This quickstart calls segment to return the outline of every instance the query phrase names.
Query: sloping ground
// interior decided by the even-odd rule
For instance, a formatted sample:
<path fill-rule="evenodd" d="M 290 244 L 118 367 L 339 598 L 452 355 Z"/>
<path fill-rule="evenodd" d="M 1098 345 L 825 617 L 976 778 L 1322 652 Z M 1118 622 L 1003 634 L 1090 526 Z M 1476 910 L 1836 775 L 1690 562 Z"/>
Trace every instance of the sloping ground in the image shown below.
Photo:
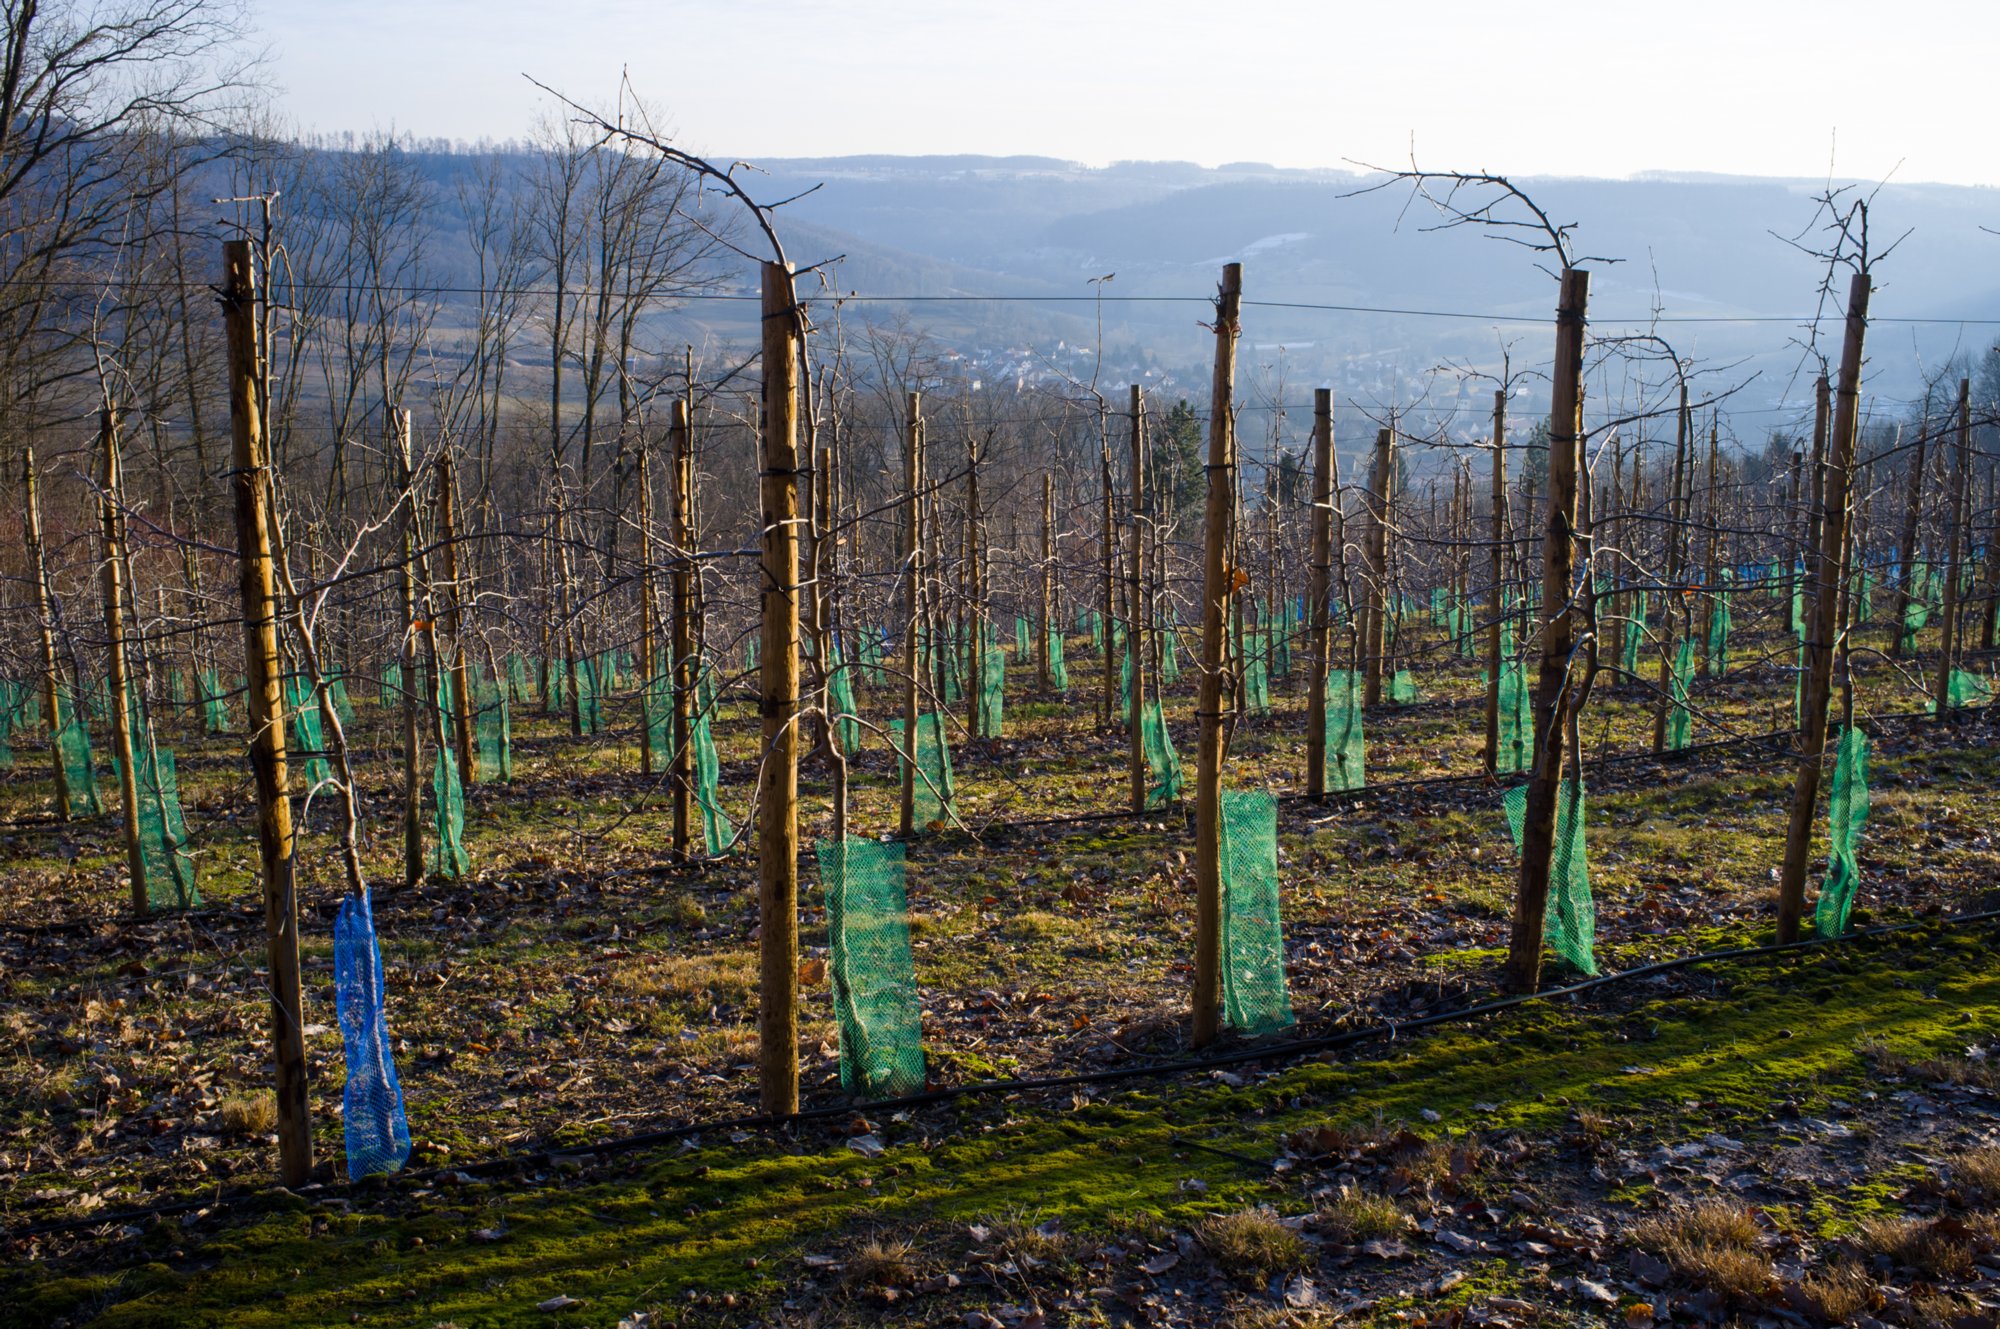
<path fill-rule="evenodd" d="M 6 1249 L 0 1292 L 14 1322 L 56 1325 L 914 1325 L 1203 1324 L 1646 1325 L 1667 1323 L 1993 1325 L 2000 1298 L 2000 985 L 1993 924 L 1962 922 L 1759 959 L 1701 965 L 1337 1055 L 1186 1080 L 956 1103 L 778 1134 L 750 1133 L 586 1158 L 537 1159 L 506 1175 L 434 1173 L 29 1242 Z"/>

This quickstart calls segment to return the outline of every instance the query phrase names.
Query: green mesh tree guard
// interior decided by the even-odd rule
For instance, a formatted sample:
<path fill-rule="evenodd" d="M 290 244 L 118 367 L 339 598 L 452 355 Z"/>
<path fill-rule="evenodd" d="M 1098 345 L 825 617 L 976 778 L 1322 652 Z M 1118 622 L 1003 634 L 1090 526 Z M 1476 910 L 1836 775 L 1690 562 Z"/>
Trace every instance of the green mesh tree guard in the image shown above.
<path fill-rule="evenodd" d="M 1267 790 L 1224 790 L 1220 797 L 1220 861 L 1222 893 L 1221 953 L 1224 1017 L 1228 1025 L 1255 1037 L 1294 1024 L 1285 969 L 1277 861 L 1276 798 Z"/>
<path fill-rule="evenodd" d="M 102 809 L 96 785 L 93 758 L 88 730 L 72 698 L 65 695 L 60 703 L 64 719 L 57 735 L 57 753 L 63 765 L 73 817 L 98 816 Z"/>
<path fill-rule="evenodd" d="M 456 758 L 448 744 L 438 749 L 432 784 L 437 834 L 432 848 L 431 873 L 447 881 L 461 880 L 470 869 L 470 861 L 462 842 L 463 824 L 463 790 Z"/>
<path fill-rule="evenodd" d="M 315 690 L 305 679 L 294 677 L 284 681 L 284 698 L 296 751 L 292 756 L 303 763 L 309 794 L 330 781 L 330 768 L 325 758 L 326 745 Z"/>
<path fill-rule="evenodd" d="M 955 792 L 954 777 L 944 713 L 932 712 L 918 716 L 918 734 L 914 745 L 918 776 L 914 783 L 913 820 L 917 827 L 941 829 L 945 824 Z"/>
<path fill-rule="evenodd" d="M 852 754 L 857 750 L 860 740 L 860 728 L 853 684 L 854 666 L 843 662 L 838 646 L 831 647 L 832 668 L 828 680 L 828 700 L 832 713 L 831 719 L 837 741 L 843 754 Z"/>
<path fill-rule="evenodd" d="M 1644 622 L 1647 611 L 1647 602 L 1643 592 L 1636 596 L 1630 617 L 1624 625 L 1620 664 L 1621 672 L 1628 678 L 1635 678 L 1638 673 L 1640 652 L 1644 637 Z"/>
<path fill-rule="evenodd" d="M 1551 857 L 1544 937 L 1561 964 L 1583 975 L 1595 975 L 1594 944 L 1595 911 L 1589 884 L 1585 836 L 1585 796 L 1579 781 L 1565 778 L 1558 790 L 1556 825 Z M 1523 784 L 1504 795 L 1503 806 L 1517 855 L 1522 849 L 1528 787 Z"/>
<path fill-rule="evenodd" d="M 506 665 L 506 675 L 510 701 L 518 702 L 527 700 L 531 694 L 530 678 L 527 659 L 519 651 L 509 652 Z"/>
<path fill-rule="evenodd" d="M 1724 588 L 1715 593 L 1713 610 L 1709 622 L 1707 646 L 1707 656 L 1711 672 L 1718 678 L 1726 673 L 1728 643 L 1732 628 L 1731 593 Z"/>
<path fill-rule="evenodd" d="M 1121 725 L 1129 723 L 1131 704 L 1134 662 L 1132 651 L 1128 648 L 1119 653 L 1120 667 L 1120 676 L 1118 718 Z"/>
<path fill-rule="evenodd" d="M 759 666 L 760 637 L 753 635 L 746 640 L 744 651 L 744 667 L 746 672 L 756 672 Z"/>
<path fill-rule="evenodd" d="M 1901 631 L 1900 646 L 1903 651 L 1914 650 L 1918 634 L 1928 625 L 1931 609 L 1925 589 L 1929 580 L 1925 564 L 1917 563 L 1911 575 L 1910 586 Z"/>
<path fill-rule="evenodd" d="M 576 662 L 576 708 L 580 730 L 585 735 L 595 735 L 601 732 L 603 726 L 602 695 L 604 690 L 600 685 L 597 663 L 587 656 Z"/>
<path fill-rule="evenodd" d="M 219 672 L 215 670 L 204 670 L 200 676 L 201 703 L 205 730 L 211 734 L 222 734 L 229 730 L 228 706 Z"/>
<path fill-rule="evenodd" d="M 1339 669 L 1329 671 L 1324 681 L 1325 766 L 1323 787 L 1330 791 L 1356 790 L 1365 787 L 1365 744 L 1362 706 L 1366 678 L 1361 671 Z"/>
<path fill-rule="evenodd" d="M 479 685 L 476 690 L 480 698 L 476 718 L 476 739 L 479 757 L 479 777 L 482 782 L 511 782 L 514 774 L 511 747 L 511 704 L 506 687 L 494 683 Z"/>
<path fill-rule="evenodd" d="M 381 673 L 378 690 L 378 702 L 385 709 L 398 706 L 401 700 L 403 687 L 403 671 L 399 662 L 392 661 L 385 665 Z"/>
<path fill-rule="evenodd" d="M 1801 579 L 1794 577 L 1792 581 L 1789 608 L 1789 625 L 1792 632 L 1802 638 L 1805 630 L 1803 588 Z"/>
<path fill-rule="evenodd" d="M 1180 799 L 1183 787 L 1181 767 L 1165 721 L 1162 706 L 1158 698 L 1147 698 L 1141 729 L 1142 749 L 1148 768 L 1147 809 L 1169 807 Z"/>
<path fill-rule="evenodd" d="M 1430 589 L 1429 608 L 1432 627 L 1443 628 L 1447 627 L 1447 591 L 1443 586 Z"/>
<path fill-rule="evenodd" d="M 176 762 L 172 750 L 154 748 L 149 738 L 135 733 L 134 741 L 140 847 L 149 910 L 187 909 L 201 904 L 194 861 L 187 843 L 187 835 L 178 791 Z M 114 757 L 112 767 L 122 781 L 121 765 Z"/>
<path fill-rule="evenodd" d="M 921 1012 L 908 925 L 905 846 L 900 843 L 851 838 L 839 842 L 819 841 L 815 848 L 827 913 L 830 956 L 828 970 L 838 1028 L 840 1081 L 844 1092 L 867 1099 L 901 1097 L 922 1091 L 927 1076 L 921 1037 Z"/>
<path fill-rule="evenodd" d="M 1014 648 L 1018 659 L 1026 660 L 1032 648 L 1029 620 L 1025 615 L 1016 615 L 1015 619 Z"/>
<path fill-rule="evenodd" d="M 1048 639 L 1050 680 L 1052 688 L 1059 692 L 1065 692 L 1071 687 L 1065 660 L 1065 637 L 1059 633 L 1052 633 Z"/>
<path fill-rule="evenodd" d="M 1955 711 L 1972 706 L 1984 705 L 1990 698 L 1991 692 L 1989 684 L 1978 675 L 1960 668 L 1953 668 L 1948 678 L 1946 703 L 1948 711 Z M 1926 712 L 1936 714 L 1936 698 L 1926 701 Z"/>
<path fill-rule="evenodd" d="M 1162 685 L 1171 686 L 1177 684 L 1180 676 L 1179 653 L 1179 639 L 1177 633 L 1172 627 L 1162 629 L 1160 638 L 1161 670 Z"/>
<path fill-rule="evenodd" d="M 1534 762 L 1535 737 L 1531 698 L 1524 661 L 1508 651 L 1503 654 L 1498 687 L 1498 738 L 1496 754 L 1496 768 L 1499 773 L 1527 772 Z M 1504 646 L 1512 647 L 1511 626 L 1506 629 Z"/>
<path fill-rule="evenodd" d="M 169 698 L 174 706 L 179 707 L 189 705 L 191 701 L 187 671 L 175 666 L 169 671 L 168 680 Z"/>
<path fill-rule="evenodd" d="M 1267 666 L 1261 658 L 1252 658 L 1245 664 L 1243 673 L 1245 704 L 1249 713 L 1257 715 L 1267 714 L 1271 708 L 1268 673 Z"/>
<path fill-rule="evenodd" d="M 1815 910 L 1815 929 L 1821 937 L 1834 937 L 1845 933 L 1858 885 L 1858 851 L 1870 808 L 1869 781 L 1869 745 L 1865 732 L 1851 725 L 1843 730 L 1836 741 L 1836 761 L 1829 801 L 1829 838 L 1828 873 Z"/>
<path fill-rule="evenodd" d="M 1101 612 L 1091 612 L 1089 629 L 1092 640 L 1092 649 L 1102 653 L 1105 643 L 1104 630 L 1104 619 Z"/>
<path fill-rule="evenodd" d="M 1393 704 L 1407 705 L 1416 703 L 1421 699 L 1411 671 L 1404 669 L 1398 669 L 1393 672 L 1389 680 L 1389 699 Z"/>
<path fill-rule="evenodd" d="M 999 738 L 1003 733 L 1004 712 L 1005 657 L 997 641 L 988 644 L 981 654 L 982 678 L 977 702 L 979 723 L 978 732 L 985 738 Z"/>
<path fill-rule="evenodd" d="M 1679 644 L 1670 679 L 1670 706 L 1665 732 L 1666 748 L 1670 751 L 1681 751 L 1689 745 L 1692 727 L 1691 694 L 1694 672 L 1693 640 L 1684 636 Z"/>
<path fill-rule="evenodd" d="M 696 777 L 694 795 L 701 812 L 705 850 L 710 857 L 721 856 L 734 837 L 734 827 L 723 810 L 719 798 L 719 756 L 713 739 L 710 715 L 704 707 L 690 724 Z"/>
<path fill-rule="evenodd" d="M 1854 587 L 1851 596 L 1857 623 L 1863 626 L 1872 625 L 1874 617 L 1873 595 L 1877 582 L 1876 574 L 1858 570 L 1854 575 Z"/>
<path fill-rule="evenodd" d="M 327 676 L 328 696 L 344 729 L 352 729 L 355 723 L 355 714 L 347 689 L 343 670 L 336 669 L 329 672 Z"/>

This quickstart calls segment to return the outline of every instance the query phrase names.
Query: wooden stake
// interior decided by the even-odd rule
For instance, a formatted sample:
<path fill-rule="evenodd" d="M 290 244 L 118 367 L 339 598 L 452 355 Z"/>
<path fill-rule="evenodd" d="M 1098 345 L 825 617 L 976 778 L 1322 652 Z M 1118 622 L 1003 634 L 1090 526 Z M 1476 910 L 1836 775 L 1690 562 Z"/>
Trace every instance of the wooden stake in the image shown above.
<path fill-rule="evenodd" d="M 762 271 L 763 459 L 761 487 L 762 561 L 762 632 L 760 670 L 763 753 L 758 778 L 758 838 L 760 954 L 760 1107 L 767 1115 L 786 1116 L 798 1111 L 797 920 L 800 624 L 798 573 L 799 465 L 797 446 L 798 351 L 802 320 L 789 264 L 766 262 Z"/>
<path fill-rule="evenodd" d="M 1934 717 L 1942 723 L 1950 716 L 1949 688 L 1960 644 L 1957 631 L 1960 605 L 1959 582 L 1971 482 L 1970 467 L 1970 380 L 1961 378 L 1957 406 L 1958 424 L 1949 492 L 1951 496 L 1944 584 L 1942 595 L 1940 652 L 1934 687 Z"/>
<path fill-rule="evenodd" d="M 449 654 L 448 665 L 453 685 L 451 722 L 459 767 L 466 784 L 479 780 L 478 750 L 474 735 L 470 676 L 464 640 L 463 593 L 459 577 L 460 563 L 457 546 L 454 449 L 448 438 L 440 451 L 435 510 L 445 578 L 444 614 Z"/>
<path fill-rule="evenodd" d="M 652 777 L 662 754 L 655 754 L 652 742 L 652 708 L 656 702 L 656 614 L 652 528 L 650 448 L 642 437 L 639 444 L 636 461 L 639 599 L 639 673 L 641 698 L 640 751 L 642 776 Z"/>
<path fill-rule="evenodd" d="M 1226 620 L 1239 574 L 1226 557 L 1232 545 L 1237 476 L 1236 440 L 1232 423 L 1236 340 L 1240 332 L 1241 264 L 1224 265 L 1216 306 L 1216 343 L 1210 407 L 1204 545 L 1202 667 L 1197 714 L 1198 764 L 1196 783 L 1196 944 L 1193 983 L 1192 1036 L 1197 1048 L 1213 1041 L 1220 1029 L 1221 826 L 1220 801 L 1225 719 L 1223 701 Z"/>
<path fill-rule="evenodd" d="M 1380 703 L 1388 635 L 1388 614 L 1390 606 L 1389 569 L 1389 532 L 1394 474 L 1394 429 L 1382 428 L 1378 432 L 1366 499 L 1369 517 L 1368 544 L 1365 554 L 1368 588 L 1364 705 L 1373 707 Z"/>
<path fill-rule="evenodd" d="M 899 830 L 905 839 L 914 833 L 915 756 L 917 750 L 920 692 L 926 681 L 924 655 L 921 645 L 925 554 L 921 488 L 923 471 L 923 422 L 921 393 L 909 392 L 906 398 L 904 457 L 906 503 L 902 576 L 903 591 L 905 668 Z"/>
<path fill-rule="evenodd" d="M 256 289 L 249 241 L 229 241 L 224 244 L 225 279 L 222 299 L 229 346 L 232 463 L 250 721 L 251 757 L 259 805 L 259 837 L 266 926 L 271 1038 L 275 1060 L 280 1179 L 288 1188 L 302 1185 L 312 1172 L 312 1152 L 303 1028 L 292 817 L 288 791 L 276 598 L 272 565 L 266 443 L 258 399 L 259 370 Z"/>
<path fill-rule="evenodd" d="M 398 409 L 393 416 L 394 437 L 392 457 L 400 492 L 402 558 L 399 579 L 403 618 L 399 655 L 402 693 L 404 885 L 414 887 L 426 877 L 423 840 L 420 700 L 426 693 L 418 649 L 418 627 L 416 498 L 413 488 L 411 424 L 410 411 Z"/>
<path fill-rule="evenodd" d="M 1053 474 L 1043 473 L 1042 488 L 1040 629 L 1037 653 L 1037 674 L 1039 687 L 1045 691 L 1052 687 L 1051 666 L 1051 634 L 1057 632 L 1055 602 L 1055 564 L 1053 544 L 1054 513 Z"/>
<path fill-rule="evenodd" d="M 1508 968 L 1509 987 L 1518 992 L 1534 991 L 1539 983 L 1549 878 L 1571 700 L 1582 680 L 1572 658 L 1579 615 L 1572 601 L 1576 585 L 1576 534 L 1579 526 L 1578 483 L 1582 468 L 1582 361 L 1589 282 L 1588 270 L 1564 269 L 1558 305 L 1548 463 L 1549 490 L 1543 556 L 1542 645 L 1535 706 L 1535 763 L 1529 781 Z"/>
<path fill-rule="evenodd" d="M 1491 515 L 1489 562 L 1489 582 L 1485 652 L 1487 668 L 1484 711 L 1483 769 L 1490 775 L 1497 772 L 1499 740 L 1499 690 L 1502 661 L 1502 628 L 1504 617 L 1504 568 L 1507 484 L 1505 439 L 1507 392 L 1504 387 L 1494 391 L 1492 424 Z"/>
<path fill-rule="evenodd" d="M 1837 638 L 1842 629 L 1836 618 L 1840 598 L 1837 593 L 1848 517 L 1850 478 L 1857 438 L 1859 382 L 1871 286 L 1866 270 L 1854 274 L 1850 282 L 1819 547 L 1815 559 L 1816 589 L 1813 618 L 1808 625 L 1799 757 L 1780 881 L 1777 938 L 1780 943 L 1798 940 L 1804 909 L 1804 891 L 1826 735 L 1831 673 Z"/>
<path fill-rule="evenodd" d="M 1129 385 L 1130 471 L 1129 515 L 1132 534 L 1129 555 L 1129 581 L 1125 597 L 1127 649 L 1133 665 L 1128 722 L 1128 757 L 1131 811 L 1144 812 L 1150 779 L 1143 743 L 1149 607 L 1146 585 L 1146 544 L 1141 531 L 1146 520 L 1144 404 L 1141 386 Z"/>
<path fill-rule="evenodd" d="M 1309 611 L 1310 633 L 1307 726 L 1307 794 L 1314 799 L 1322 799 L 1326 791 L 1326 682 L 1330 667 L 1331 629 L 1329 605 L 1332 558 L 1333 445 L 1332 389 L 1320 386 L 1314 392 L 1313 459 L 1310 530 Z"/>
<path fill-rule="evenodd" d="M 125 644 L 124 524 L 119 505 L 121 482 L 116 414 L 109 407 L 100 412 L 102 483 L 100 510 L 103 557 L 101 576 L 107 640 L 114 751 L 119 764 L 119 781 L 124 820 L 123 830 L 133 913 L 143 919 L 149 912 L 145 862 L 140 824 L 139 793 L 131 719 L 131 679 Z"/>
<path fill-rule="evenodd" d="M 685 862 L 691 857 L 693 770 L 692 724 L 695 687 L 692 506 L 693 494 L 693 465 L 689 403 L 684 397 L 673 402 L 669 436 L 671 456 L 672 498 L 669 515 L 673 557 L 671 638 L 674 713 L 672 765 L 672 849 L 676 859 Z"/>
<path fill-rule="evenodd" d="M 69 786 L 59 737 L 64 726 L 58 656 L 54 636 L 53 599 L 47 567 L 39 499 L 39 481 L 32 446 L 23 448 L 24 532 L 34 578 L 38 633 L 41 652 L 45 719 L 52 761 L 56 811 L 60 820 L 69 821 L 76 815 L 73 792 Z"/>

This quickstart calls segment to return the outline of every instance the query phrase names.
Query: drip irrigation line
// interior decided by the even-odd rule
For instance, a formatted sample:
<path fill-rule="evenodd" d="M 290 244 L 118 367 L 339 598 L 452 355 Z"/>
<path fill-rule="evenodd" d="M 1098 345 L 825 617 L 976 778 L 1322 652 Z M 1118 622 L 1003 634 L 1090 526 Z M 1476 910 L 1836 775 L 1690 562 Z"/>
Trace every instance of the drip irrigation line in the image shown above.
<path fill-rule="evenodd" d="M 968 1099 L 1011 1095 L 1159 1077 L 1173 1077 L 1261 1062 L 1284 1061 L 1386 1039 L 1392 1041 L 1405 1033 L 1482 1018 L 1532 1003 L 1567 998 L 1704 964 L 1733 963 L 1924 929 L 1956 928 L 2000 921 L 2000 909 L 1879 925 L 1834 936 L 1723 949 L 1674 958 L 1529 993 L 1514 994 L 1443 1011 L 1300 1038 L 1243 1047 L 1213 1055 L 1051 1076 L 979 1081 L 865 1103 L 830 1104 L 780 1116 L 758 1114 L 683 1123 L 580 1146 L 539 1146 L 476 1162 L 401 1172 L 388 1177 L 319 1184 L 303 1194 L 276 1187 L 218 1193 L 207 1197 L 0 1230 L 0 1242 L 233 1206 L 284 1195 L 306 1198 L 402 1182 L 430 1182 L 449 1174 L 475 1178 L 507 1173 L 535 1163 L 641 1151 L 717 1131 L 773 1131 L 865 1113 L 890 1114 Z"/>

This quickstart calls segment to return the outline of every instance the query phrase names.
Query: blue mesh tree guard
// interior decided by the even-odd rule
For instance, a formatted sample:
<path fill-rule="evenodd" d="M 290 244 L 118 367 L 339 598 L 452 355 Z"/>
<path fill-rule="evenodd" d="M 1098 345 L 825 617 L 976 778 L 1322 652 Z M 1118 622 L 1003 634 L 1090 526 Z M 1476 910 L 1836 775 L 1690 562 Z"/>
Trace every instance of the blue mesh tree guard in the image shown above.
<path fill-rule="evenodd" d="M 369 894 L 365 888 L 360 894 L 344 897 L 335 921 L 335 981 L 337 1016 L 342 1035 L 347 1075 L 343 1093 L 343 1126 L 349 1178 L 392 1173 L 403 1167 L 411 1151 L 411 1141 L 386 1018 L 382 967 Z"/>

